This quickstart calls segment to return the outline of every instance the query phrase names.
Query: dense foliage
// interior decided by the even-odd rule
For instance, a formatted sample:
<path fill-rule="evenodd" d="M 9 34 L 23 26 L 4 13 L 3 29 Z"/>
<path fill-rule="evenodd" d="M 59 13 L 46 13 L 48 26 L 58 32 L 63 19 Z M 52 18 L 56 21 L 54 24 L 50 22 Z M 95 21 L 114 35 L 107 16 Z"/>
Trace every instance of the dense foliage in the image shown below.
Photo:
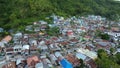
<path fill-rule="evenodd" d="M 109 56 L 106 51 L 105 51 L 101 49 L 99 50 L 98 51 L 98 60 L 97 58 L 96 62 L 98 66 L 98 68 L 120 68 L 120 57 L 119 59 L 120 53 L 118 53 L 115 55 L 111 55 Z"/>
<path fill-rule="evenodd" d="M 104 40 L 109 40 L 110 38 L 111 37 L 107 34 L 102 32 L 103 31 L 97 30 L 96 30 L 95 34 L 98 38 L 99 37 Z"/>
<path fill-rule="evenodd" d="M 8 30 L 8 29 L 13 28 L 15 28 L 19 26 L 21 27 L 27 25 L 27 24 L 31 24 L 31 22 L 36 21 L 42 19 L 47 16 L 51 15 L 53 13 L 64 16 L 70 15 L 68 16 L 75 15 L 83 15 L 92 14 L 104 16 L 110 19 L 115 19 L 113 20 L 117 19 L 120 14 L 120 4 L 114 1 L 110 0 L 0 0 L 0 27 L 2 27 Z"/>
<path fill-rule="evenodd" d="M 53 36 L 58 36 L 59 34 L 59 28 L 57 27 L 53 27 L 51 28 L 49 27 L 46 32 L 47 32 L 48 35 Z"/>

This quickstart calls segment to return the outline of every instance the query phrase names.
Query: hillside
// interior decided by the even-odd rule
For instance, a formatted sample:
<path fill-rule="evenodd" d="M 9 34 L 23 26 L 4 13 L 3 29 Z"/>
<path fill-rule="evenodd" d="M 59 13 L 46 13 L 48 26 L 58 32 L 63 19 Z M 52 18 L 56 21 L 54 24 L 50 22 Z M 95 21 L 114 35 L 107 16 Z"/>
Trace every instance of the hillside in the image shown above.
<path fill-rule="evenodd" d="M 108 18 L 109 19 L 116 20 L 120 14 L 120 3 L 114 2 L 116 1 L 108 0 L 0 0 L 0 27 L 2 27 L 6 29 L 12 28 L 16 28 L 16 26 L 22 27 L 28 24 L 30 24 L 30 22 L 42 19 L 47 16 L 52 15 L 50 14 L 54 13 L 58 15 L 66 16 L 79 15 L 86 15 L 91 14 L 100 15 Z"/>

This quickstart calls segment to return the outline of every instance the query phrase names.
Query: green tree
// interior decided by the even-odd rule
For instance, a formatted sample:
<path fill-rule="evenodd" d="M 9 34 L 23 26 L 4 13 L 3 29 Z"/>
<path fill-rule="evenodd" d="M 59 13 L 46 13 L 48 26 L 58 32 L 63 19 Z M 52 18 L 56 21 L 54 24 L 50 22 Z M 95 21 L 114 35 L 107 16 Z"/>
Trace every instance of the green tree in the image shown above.
<path fill-rule="evenodd" d="M 96 61 L 98 68 L 119 68 L 120 66 L 120 65 L 117 64 L 115 60 L 114 62 L 113 60 L 115 58 L 111 59 L 112 57 L 107 55 L 107 52 L 105 50 L 101 49 L 99 50 L 98 51 L 98 57 Z"/>
<path fill-rule="evenodd" d="M 15 29 L 14 27 L 17 25 L 20 25 L 21 26 L 29 24 L 31 22 L 37 21 L 44 18 L 45 17 L 51 15 L 53 13 L 58 14 L 56 15 L 66 16 L 77 15 L 77 16 L 81 15 L 85 16 L 84 15 L 92 14 L 96 15 L 100 15 L 106 17 L 110 20 L 114 20 L 118 19 L 118 18 L 120 15 L 120 6 L 119 8 L 120 4 L 119 3 L 112 0 L 100 0 L 102 1 L 94 0 L 75 0 L 77 1 L 71 0 L 10 0 L 12 1 L 6 0 L 0 0 L 0 10 L 1 8 L 0 15 L 0 27 L 4 27 L 7 30 L 11 29 L 11 26 Z M 11 25 L 12 24 L 14 25 Z M 19 26 L 18 27 L 19 29 Z"/>
<path fill-rule="evenodd" d="M 48 27 L 48 29 L 46 31 L 48 35 L 53 36 L 58 36 L 59 34 L 59 28 L 57 27 Z"/>
<path fill-rule="evenodd" d="M 101 38 L 105 40 L 109 40 L 110 38 L 108 34 L 101 34 Z"/>

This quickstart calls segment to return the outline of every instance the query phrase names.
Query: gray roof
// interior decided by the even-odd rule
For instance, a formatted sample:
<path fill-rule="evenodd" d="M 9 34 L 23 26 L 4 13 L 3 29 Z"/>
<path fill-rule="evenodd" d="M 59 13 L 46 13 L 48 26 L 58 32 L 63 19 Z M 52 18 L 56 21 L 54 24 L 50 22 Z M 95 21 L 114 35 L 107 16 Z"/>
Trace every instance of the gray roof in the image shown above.
<path fill-rule="evenodd" d="M 98 44 L 102 46 L 106 46 L 109 45 L 109 42 L 98 42 Z"/>

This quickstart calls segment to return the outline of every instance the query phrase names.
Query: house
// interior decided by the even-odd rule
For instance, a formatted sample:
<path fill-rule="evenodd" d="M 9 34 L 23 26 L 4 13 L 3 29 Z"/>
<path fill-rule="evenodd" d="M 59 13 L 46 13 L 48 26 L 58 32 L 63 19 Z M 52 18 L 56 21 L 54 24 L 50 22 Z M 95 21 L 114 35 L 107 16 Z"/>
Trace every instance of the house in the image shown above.
<path fill-rule="evenodd" d="M 21 62 L 21 63 L 17 65 L 17 68 L 28 68 L 28 67 L 25 62 Z"/>
<path fill-rule="evenodd" d="M 38 44 L 37 45 L 37 40 L 32 39 L 30 40 L 29 41 L 30 45 L 33 46 L 37 46 Z"/>
<path fill-rule="evenodd" d="M 40 30 L 44 30 L 48 27 L 45 25 L 41 25 L 40 28 Z"/>
<path fill-rule="evenodd" d="M 90 59 L 86 61 L 86 63 L 88 67 L 89 68 L 97 68 L 97 65 L 94 60 Z"/>
<path fill-rule="evenodd" d="M 16 68 L 16 66 L 15 62 L 7 62 L 6 64 L 1 67 L 3 68 Z"/>
<path fill-rule="evenodd" d="M 43 58 L 42 61 L 45 65 L 46 63 L 46 66 L 50 68 L 54 66 L 52 64 L 48 58 Z M 45 67 L 45 66 L 44 65 L 44 67 Z"/>
<path fill-rule="evenodd" d="M 23 38 L 26 39 L 28 39 L 28 34 L 24 34 Z"/>
<path fill-rule="evenodd" d="M 30 46 L 28 45 L 23 45 L 22 48 L 22 53 L 26 55 L 28 55 L 30 51 Z"/>
<path fill-rule="evenodd" d="M 107 32 L 107 34 L 112 36 L 115 37 L 120 37 L 120 31 L 115 31 L 113 32 Z"/>
<path fill-rule="evenodd" d="M 51 40 L 56 41 L 59 39 L 56 37 L 51 37 L 50 41 Z"/>
<path fill-rule="evenodd" d="M 78 21 L 81 27 L 83 27 L 87 26 L 86 22 L 82 19 L 78 19 Z"/>
<path fill-rule="evenodd" d="M 41 47 L 40 47 L 42 51 L 48 51 L 48 49 L 47 45 L 41 45 Z"/>
<path fill-rule="evenodd" d="M 56 64 L 57 59 L 54 54 L 50 54 L 49 56 L 52 64 Z"/>
<path fill-rule="evenodd" d="M 26 61 L 25 58 L 21 57 L 22 58 L 17 58 L 16 61 L 16 65 L 18 65 L 25 62 L 23 61 Z"/>
<path fill-rule="evenodd" d="M 86 32 L 86 28 L 84 27 L 80 27 L 80 29 L 82 32 Z"/>
<path fill-rule="evenodd" d="M 4 37 L 0 43 L 1 48 L 2 47 L 5 47 L 5 43 L 6 44 L 11 41 L 12 37 L 9 35 L 5 37 L 5 39 Z"/>
<path fill-rule="evenodd" d="M 40 31 L 40 27 L 35 27 L 34 30 L 36 32 Z"/>
<path fill-rule="evenodd" d="M 95 45 L 97 48 L 98 49 L 104 49 L 109 50 L 111 46 L 111 43 L 110 42 L 106 42 L 102 41 L 104 42 L 97 42 L 97 44 Z"/>
<path fill-rule="evenodd" d="M 43 40 L 39 42 L 40 47 L 41 45 L 45 45 L 45 40 L 44 42 Z"/>
<path fill-rule="evenodd" d="M 43 63 L 41 61 L 39 64 L 38 62 L 35 66 L 35 68 L 44 68 Z"/>
<path fill-rule="evenodd" d="M 23 50 L 29 50 L 30 45 L 23 45 L 22 51 Z"/>
<path fill-rule="evenodd" d="M 70 39 L 69 42 L 73 44 L 77 43 L 79 40 L 74 38 L 75 39 Z"/>
<path fill-rule="evenodd" d="M 5 39 L 4 37 L 2 41 L 5 41 L 7 43 L 11 41 L 12 37 L 12 36 L 9 35 L 5 37 Z"/>
<path fill-rule="evenodd" d="M 73 31 L 72 30 L 68 30 L 67 33 L 67 35 L 70 39 L 75 37 Z"/>
<path fill-rule="evenodd" d="M 38 49 L 36 46 L 31 46 L 29 47 L 30 53 L 37 53 Z"/>
<path fill-rule="evenodd" d="M 114 31 L 119 31 L 120 29 L 119 27 L 111 27 L 111 30 Z"/>
<path fill-rule="evenodd" d="M 78 48 L 77 51 L 79 53 L 81 53 L 89 57 L 94 60 L 97 58 L 97 53 L 92 51 L 87 50 L 89 49 Z"/>
<path fill-rule="evenodd" d="M 15 55 L 14 54 L 14 49 L 11 47 L 10 47 L 6 48 L 5 52 L 6 50 L 6 55 L 11 56 Z"/>
<path fill-rule="evenodd" d="M 38 22 L 33 22 L 34 25 L 38 25 Z"/>
<path fill-rule="evenodd" d="M 60 63 L 63 68 L 73 68 L 72 64 L 67 60 L 66 59 L 62 59 L 61 61 L 60 59 Z"/>
<path fill-rule="evenodd" d="M 50 44 L 49 47 L 51 50 L 60 50 L 60 48 L 57 43 L 53 44 Z"/>
<path fill-rule="evenodd" d="M 21 55 L 22 47 L 23 49 L 22 45 L 16 45 L 12 48 L 14 49 L 14 53 L 20 53 Z"/>
<path fill-rule="evenodd" d="M 0 28 L 0 32 L 3 32 L 5 30 L 2 28 Z"/>
<path fill-rule="evenodd" d="M 44 35 L 46 33 L 42 32 L 39 32 L 39 35 Z"/>
<path fill-rule="evenodd" d="M 5 43 L 3 41 L 1 42 L 0 43 L 0 47 L 5 47 Z"/>
<path fill-rule="evenodd" d="M 20 33 L 17 33 L 13 36 L 16 38 L 21 38 L 22 37 L 22 33 L 18 32 Z"/>
<path fill-rule="evenodd" d="M 50 44 L 49 47 L 50 49 L 54 49 L 54 45 L 52 44 Z"/>
<path fill-rule="evenodd" d="M 29 26 L 26 26 L 25 30 L 28 31 L 33 31 L 33 26 L 31 25 L 27 25 Z"/>
<path fill-rule="evenodd" d="M 78 58 L 75 58 L 77 57 L 71 54 L 68 54 L 66 57 L 67 60 L 71 63 L 73 63 L 71 64 L 75 67 L 80 65 L 80 62 Z"/>
<path fill-rule="evenodd" d="M 58 43 L 63 46 L 66 46 L 70 43 L 67 41 L 63 41 Z"/>
<path fill-rule="evenodd" d="M 89 40 L 91 39 L 91 36 L 87 36 L 87 35 L 83 38 L 88 41 Z"/>
<path fill-rule="evenodd" d="M 61 53 L 59 52 L 55 52 L 54 55 L 58 58 L 59 57 L 63 57 Z"/>
<path fill-rule="evenodd" d="M 87 56 L 81 53 L 76 53 L 76 55 L 75 55 L 78 59 L 82 59 L 83 61 L 86 60 Z"/>
<path fill-rule="evenodd" d="M 34 68 L 36 64 L 40 62 L 40 59 L 36 56 L 32 56 L 27 58 L 27 62 L 28 68 Z"/>
<path fill-rule="evenodd" d="M 51 40 L 47 40 L 46 39 L 45 44 L 48 45 L 52 44 L 52 41 Z"/>
<path fill-rule="evenodd" d="M 46 25 L 48 23 L 46 22 L 41 20 L 41 21 L 38 22 L 42 25 Z"/>

